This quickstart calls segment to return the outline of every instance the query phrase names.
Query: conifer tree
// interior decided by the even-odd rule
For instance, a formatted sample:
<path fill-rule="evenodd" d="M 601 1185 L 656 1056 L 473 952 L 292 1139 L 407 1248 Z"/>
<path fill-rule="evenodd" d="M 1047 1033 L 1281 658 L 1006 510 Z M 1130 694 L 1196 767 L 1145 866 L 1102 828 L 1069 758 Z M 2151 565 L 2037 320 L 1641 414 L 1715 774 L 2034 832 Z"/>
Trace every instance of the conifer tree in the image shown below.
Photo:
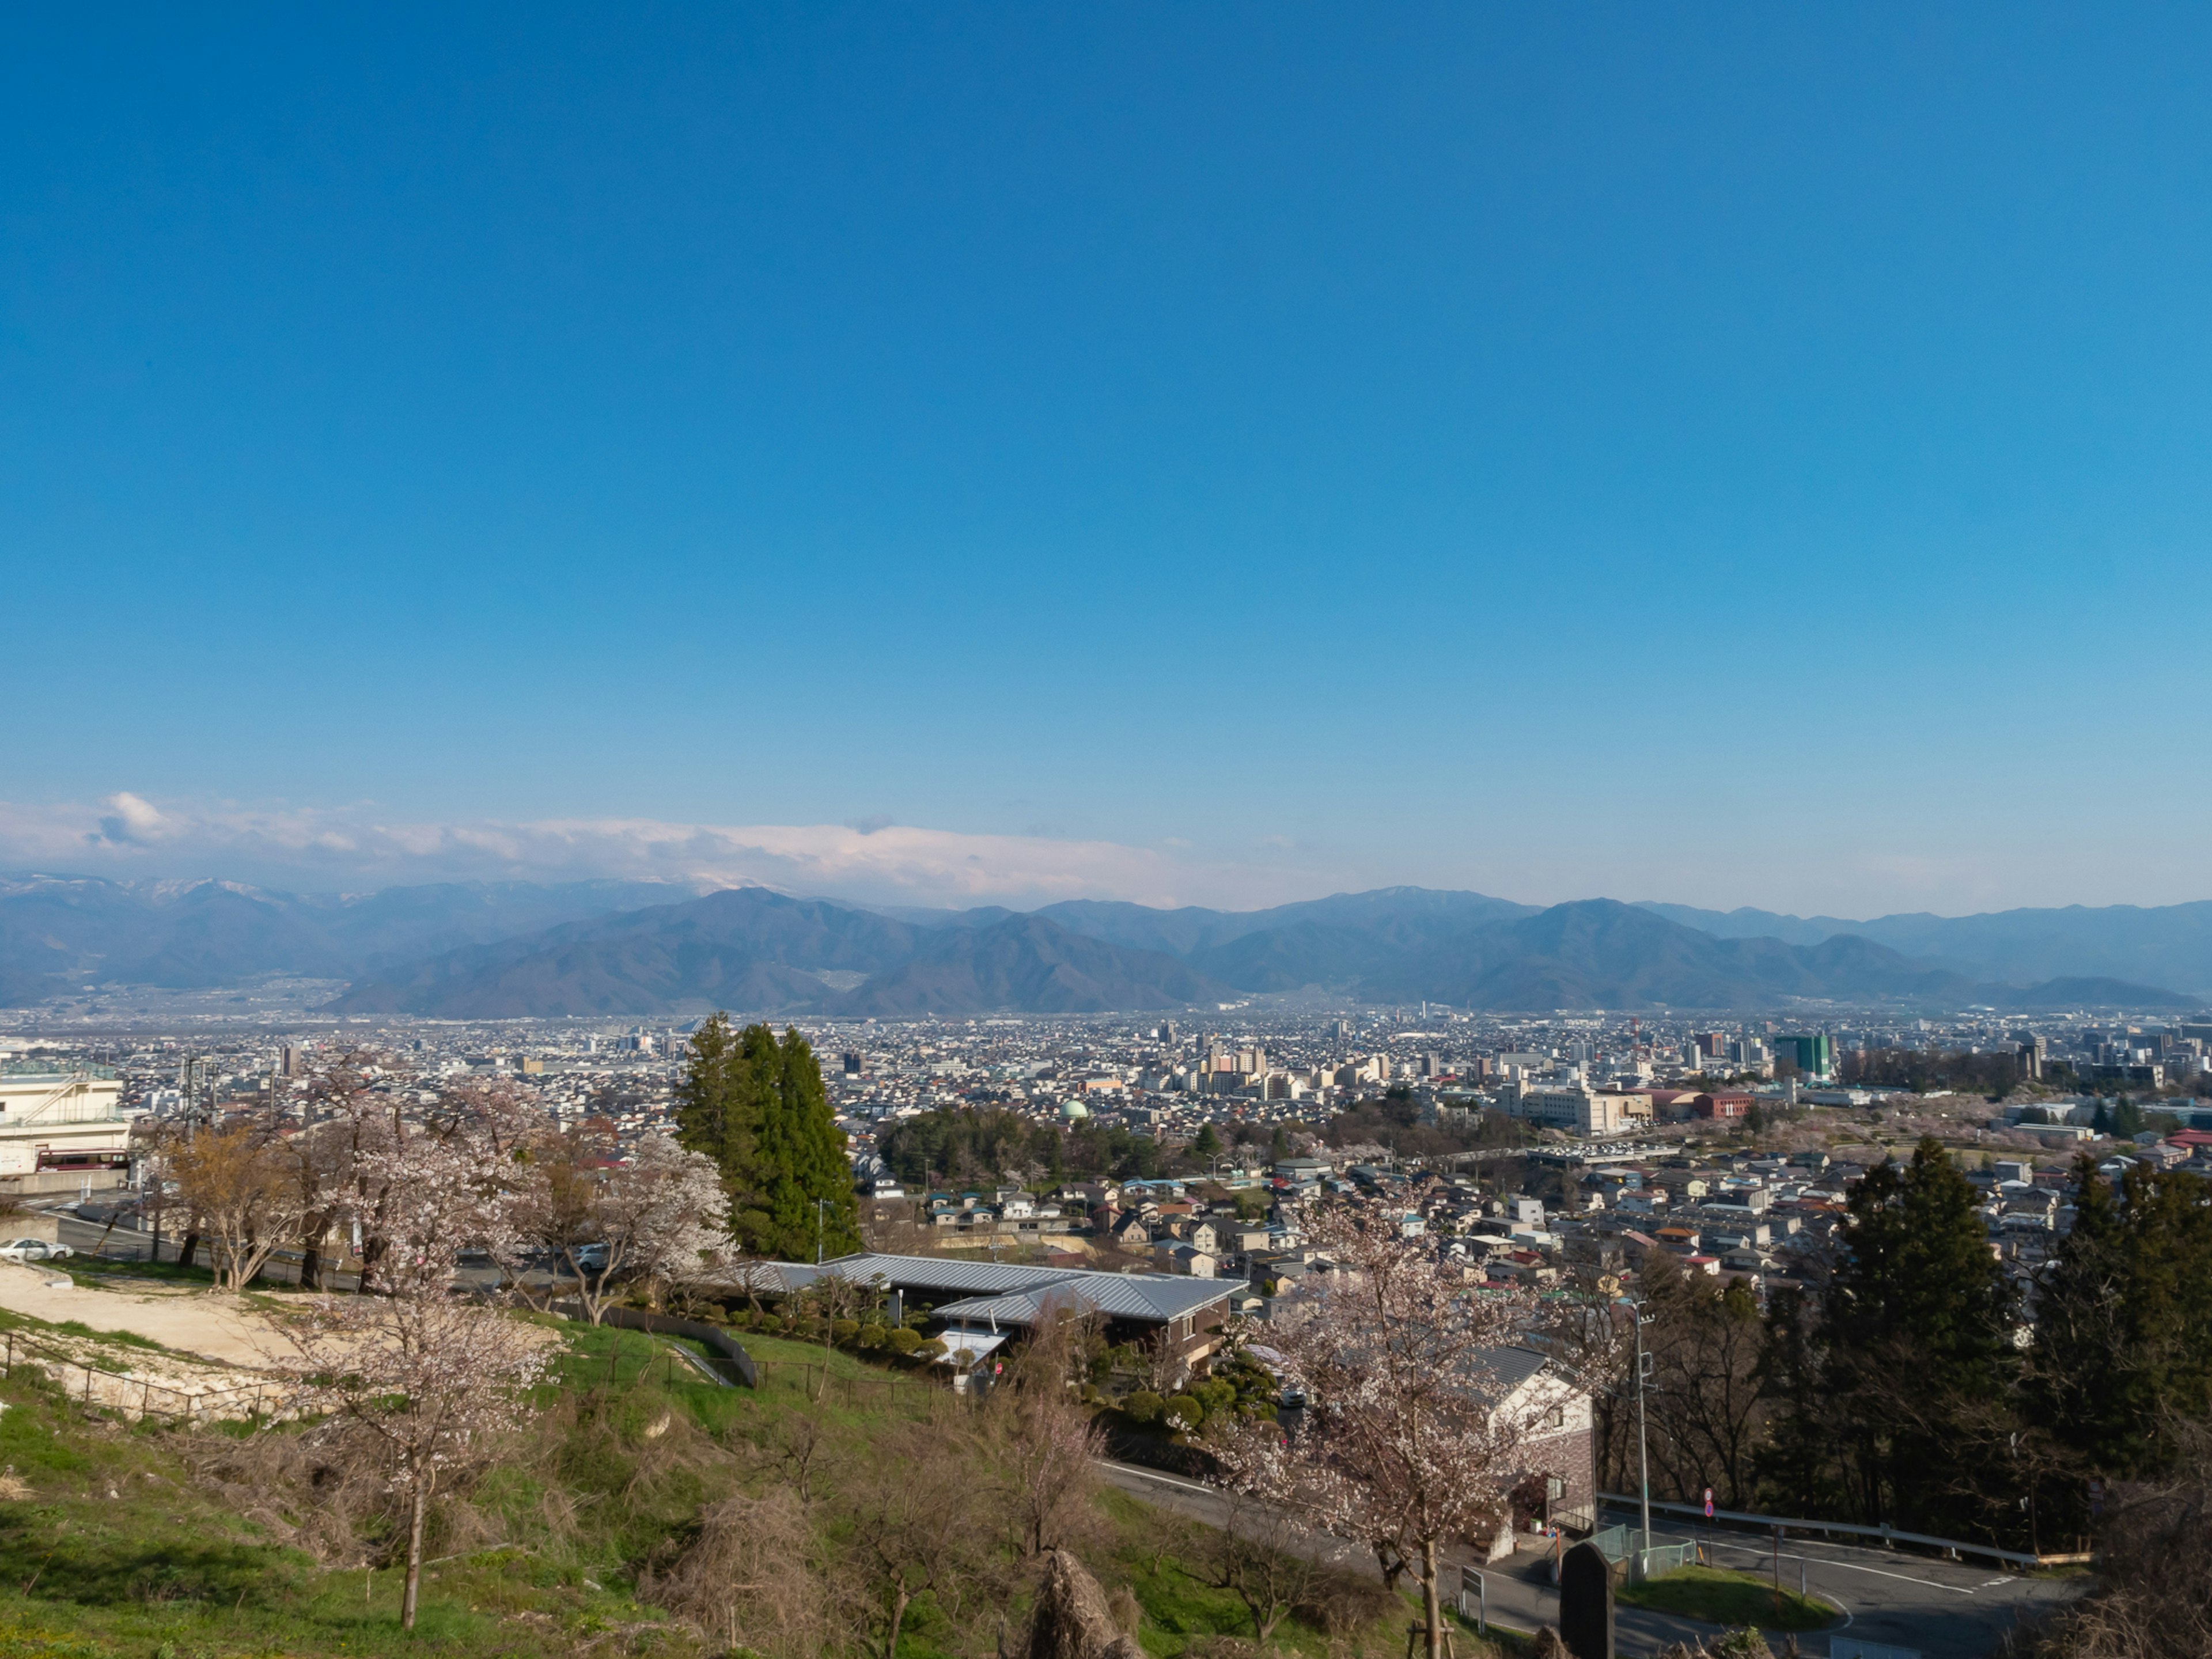
<path fill-rule="evenodd" d="M 730 1236 L 745 1253 L 790 1261 L 813 1261 L 818 1245 L 825 1257 L 859 1249 L 857 1212 L 844 1134 L 836 1127 L 811 1046 L 793 1029 L 780 1042 L 764 1023 L 734 1031 L 726 1014 L 716 1013 L 693 1035 L 687 1068 L 677 1091 L 678 1143 L 714 1159 L 730 1198 Z"/>
<path fill-rule="evenodd" d="M 1853 1505 L 1874 1519 L 1936 1532 L 1976 1523 L 1978 1505 L 1967 1498 L 1978 1478 L 1966 1466 L 1995 1431 L 1990 1413 L 2002 1412 L 2016 1369 L 2010 1294 L 1987 1238 L 1975 1191 L 1934 1139 L 1923 1139 L 1903 1170 L 1887 1161 L 1870 1170 L 1850 1198 L 1845 1254 L 1826 1296 L 1821 1340 L 1826 1354 L 1832 1423 L 1838 1433 Z"/>
<path fill-rule="evenodd" d="M 2118 1193 L 2086 1155 L 2075 1164 L 2075 1224 L 2059 1247 L 2039 1302 L 2028 1393 L 2037 1417 L 2096 1474 L 2130 1479 L 2162 1473 L 2173 1461 L 2177 1424 L 2212 1419 L 2212 1185 L 2192 1175 L 2135 1169 L 2124 1173 Z"/>

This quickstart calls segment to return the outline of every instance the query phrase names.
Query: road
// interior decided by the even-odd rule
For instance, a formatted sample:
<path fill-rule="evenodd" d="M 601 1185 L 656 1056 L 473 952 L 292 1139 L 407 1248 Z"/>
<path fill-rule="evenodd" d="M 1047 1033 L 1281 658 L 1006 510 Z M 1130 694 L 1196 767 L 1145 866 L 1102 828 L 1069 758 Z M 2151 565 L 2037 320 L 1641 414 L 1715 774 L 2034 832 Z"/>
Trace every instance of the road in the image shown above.
<path fill-rule="evenodd" d="M 1839 1607 L 1850 1622 L 1838 1628 L 1874 1642 L 1917 1650 L 1929 1659 L 1981 1659 L 2019 1620 L 2054 1608 L 2078 1591 L 2080 1581 L 2019 1577 L 1981 1567 L 1906 1553 L 1792 1539 L 1784 1540 L 1780 1557 L 1784 1586 L 1805 1588 Z M 1559 1604 L 1547 1557 L 1523 1553 L 1486 1569 L 1490 1616 L 1510 1626 L 1527 1631 L 1558 1623 Z M 1220 1525 L 1225 1507 L 1219 1495 L 1196 1482 L 1127 1464 L 1106 1462 L 1102 1469 L 1111 1484 L 1154 1504 L 1211 1524 Z M 1717 1627 L 1623 1606 L 1616 1613 L 1617 1644 L 1623 1659 L 1646 1659 L 1674 1642 L 1712 1637 Z M 1706 1540 L 1717 1564 L 1765 1573 L 1773 1565 L 1771 1542 L 1723 1529 Z M 1334 1540 L 1320 1540 L 1315 1553 L 1370 1576 L 1377 1572 L 1370 1554 Z M 1704 1535 L 1654 1525 L 1654 1545 L 1680 1542 Z M 1480 1565 L 1469 1557 L 1450 1559 L 1447 1586 L 1455 1586 L 1460 1565 Z M 1825 1636 L 1802 1639 L 1809 1652 L 1825 1650 Z M 1608 1510 L 1605 1522 L 1633 1521 L 1631 1516 Z"/>
<path fill-rule="evenodd" d="M 119 1223 L 111 1231 L 104 1223 L 85 1220 L 66 1212 L 56 1211 L 58 1239 L 81 1255 L 112 1261 L 149 1260 L 154 1235 Z M 295 1285 L 301 1267 L 298 1252 L 281 1249 L 264 1266 L 259 1281 Z M 508 1281 L 495 1268 L 464 1266 L 454 1279 L 459 1285 L 492 1290 Z M 565 1277 L 557 1279 L 542 1270 L 525 1273 L 520 1281 L 531 1290 L 541 1291 L 573 1282 Z M 356 1277 L 325 1264 L 323 1285 L 332 1291 L 356 1289 Z M 173 1228 L 161 1235 L 161 1261 L 171 1262 L 177 1261 L 183 1239 Z"/>

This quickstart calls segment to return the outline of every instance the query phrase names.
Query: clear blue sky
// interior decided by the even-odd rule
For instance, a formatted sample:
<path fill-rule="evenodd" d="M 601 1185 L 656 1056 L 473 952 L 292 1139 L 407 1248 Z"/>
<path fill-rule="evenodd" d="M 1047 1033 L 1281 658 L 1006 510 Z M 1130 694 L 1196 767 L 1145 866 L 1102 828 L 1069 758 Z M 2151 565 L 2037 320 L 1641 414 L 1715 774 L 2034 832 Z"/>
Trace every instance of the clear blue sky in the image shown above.
<path fill-rule="evenodd" d="M 1163 847 L 1208 869 L 1260 872 L 1226 898 L 1407 880 L 1550 899 L 1588 893 L 1850 910 L 2205 897 L 2203 627 L 2212 591 L 2212 19 L 2191 8 L 884 6 L 242 10 L 55 11 L 15 19 L 0 83 L 0 558 L 10 621 L 0 796 L 21 809 L 104 799 L 367 811 L 415 823 L 591 817 L 779 826 L 859 820 Z"/>

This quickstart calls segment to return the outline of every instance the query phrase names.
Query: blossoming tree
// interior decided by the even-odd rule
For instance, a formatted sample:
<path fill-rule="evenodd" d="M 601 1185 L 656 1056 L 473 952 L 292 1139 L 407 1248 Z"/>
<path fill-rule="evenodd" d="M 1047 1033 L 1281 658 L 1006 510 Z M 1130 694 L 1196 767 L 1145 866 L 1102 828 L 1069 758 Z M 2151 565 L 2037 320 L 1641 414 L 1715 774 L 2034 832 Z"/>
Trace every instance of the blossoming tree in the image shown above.
<path fill-rule="evenodd" d="M 417 1609 L 425 1514 L 438 1482 L 481 1458 L 500 1435 L 528 1414 L 522 1392 L 540 1378 L 544 1363 L 541 1334 L 496 1306 L 455 1292 L 453 1279 L 463 1249 L 502 1250 L 510 1240 L 514 1200 L 508 1162 L 478 1140 L 404 1127 L 385 1146 L 362 1156 L 364 1186 L 379 1194 L 385 1241 L 378 1294 L 324 1297 L 290 1332 L 298 1352 L 295 1366 L 310 1402 L 360 1424 L 382 1454 L 388 1480 L 406 1502 L 409 1528 L 401 1623 L 411 1630 Z"/>
<path fill-rule="evenodd" d="M 1310 1235 L 1319 1256 L 1332 1267 L 1306 1318 L 1267 1325 L 1264 1340 L 1308 1396 L 1301 1420 L 1287 1436 L 1273 1423 L 1245 1423 L 1218 1448 L 1231 1484 L 1241 1492 L 1291 1508 L 1322 1530 L 1368 1545 L 1391 1579 L 1410 1570 L 1422 1587 L 1428 1655 L 1441 1659 L 1445 1651 L 1439 1553 L 1454 1540 L 1487 1537 L 1509 1512 L 1510 1491 L 1521 1479 L 1541 1408 L 1523 1402 L 1507 1378 L 1533 1311 L 1526 1298 L 1470 1284 L 1461 1264 L 1438 1259 L 1432 1239 L 1402 1236 L 1400 1209 L 1339 1204 L 1314 1217 Z"/>

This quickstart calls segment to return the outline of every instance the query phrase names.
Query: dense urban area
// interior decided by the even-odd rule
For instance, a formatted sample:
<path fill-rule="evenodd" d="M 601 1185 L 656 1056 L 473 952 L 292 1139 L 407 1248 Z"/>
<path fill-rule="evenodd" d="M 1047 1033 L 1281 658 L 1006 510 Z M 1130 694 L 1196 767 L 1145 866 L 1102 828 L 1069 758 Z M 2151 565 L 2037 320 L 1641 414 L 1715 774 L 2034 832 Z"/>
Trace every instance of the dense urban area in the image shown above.
<path fill-rule="evenodd" d="M 306 1170 L 345 1124 L 389 1123 L 392 1148 L 488 1132 L 548 1182 L 516 1248 L 452 1258 L 450 1279 L 601 1322 L 685 1316 L 664 1363 L 702 1372 L 791 1350 L 975 1400 L 1013 1389 L 1058 1340 L 1040 1307 L 1065 1294 L 1101 1320 L 1071 1364 L 1109 1488 L 1189 1510 L 1198 1491 L 1237 1492 L 1239 1425 L 1296 1425 L 1326 1362 L 1310 1352 L 1370 1269 L 1356 1260 L 1380 1236 L 1403 1273 L 1438 1275 L 1440 1306 L 1487 1305 L 1494 1352 L 1525 1352 L 1553 1430 L 1522 1437 L 1500 1508 L 1446 1529 L 1481 1585 L 1477 1626 L 1574 1622 L 1546 1576 L 1585 1537 L 1614 1563 L 1629 1631 L 1697 1642 L 1707 1621 L 1811 1629 L 1854 1606 L 1856 1630 L 1926 1653 L 1981 1652 L 2019 1617 L 2118 1618 L 2129 1589 L 2077 1599 L 2102 1533 L 2201 1466 L 2212 1377 L 2195 1274 L 2212 1267 L 2200 1182 L 2212 1171 L 2212 1023 L 2087 1009 L 2025 1022 L 1978 1009 L 1941 1018 L 1865 1010 L 1816 1023 L 1587 1014 L 1505 1018 L 1437 1006 L 1270 1006 L 1263 1000 L 1179 1017 L 994 1017 L 952 1020 L 440 1022 L 224 1012 L 103 1030 L 74 1010 L 30 1012 L 0 1047 L 0 1176 L 40 1249 L 231 1285 L 371 1289 L 388 1213 L 337 1197 L 320 1209 L 222 1198 L 244 1179 L 214 1149 Z M 1966 1551 L 2005 1567 L 1978 1607 L 1842 1599 L 1856 1528 L 1933 1551 L 1917 1583 Z M 1747 1603 L 1759 1546 L 1695 1530 L 1703 1514 L 1833 1525 L 1788 1600 L 1775 1545 L 1771 1607 Z M 1462 1579 L 1420 1565 L 1400 1535 L 1374 1559 L 1425 1597 L 1424 1629 L 1468 1614 Z M 940 1583 L 884 1652 L 957 1650 L 966 1616 Z M 829 1639 L 794 1612 L 725 1601 L 725 1621 L 754 1620 L 763 1651 Z M 1249 1560 L 1218 1583 L 1270 1637 L 1297 1601 L 1251 1605 Z M 693 1191 L 684 1231 L 615 1195 Z M 118 1384 L 80 1354 L 88 1404 Z M 856 1640 L 885 1637 L 875 1601 Z M 1285 1443 L 1326 1443 L 1316 1418 Z M 1270 1532 L 1278 1565 L 1300 1547 Z"/>

